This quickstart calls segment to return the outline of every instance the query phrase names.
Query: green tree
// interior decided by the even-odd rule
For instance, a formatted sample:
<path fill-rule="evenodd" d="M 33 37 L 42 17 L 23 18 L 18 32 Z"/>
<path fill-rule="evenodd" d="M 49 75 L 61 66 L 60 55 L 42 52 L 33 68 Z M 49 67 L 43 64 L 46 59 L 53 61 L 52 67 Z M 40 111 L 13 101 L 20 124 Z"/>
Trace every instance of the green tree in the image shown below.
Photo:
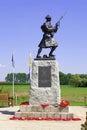
<path fill-rule="evenodd" d="M 8 76 L 5 77 L 5 79 L 7 82 L 12 82 L 13 78 L 13 75 L 14 74 L 10 73 L 6 75 Z"/>
<path fill-rule="evenodd" d="M 59 72 L 60 84 L 62 85 L 66 85 L 67 83 L 66 76 L 67 75 L 62 72 Z"/>
<path fill-rule="evenodd" d="M 17 82 L 28 82 L 29 80 L 28 74 L 24 73 L 15 73 L 14 76 L 14 81 Z M 7 74 L 7 75 L 5 79 L 7 82 L 12 82 L 13 78 L 13 74 L 11 73 Z"/>
<path fill-rule="evenodd" d="M 78 84 L 77 86 L 80 87 L 87 87 L 87 79 L 81 79 Z"/>
<path fill-rule="evenodd" d="M 72 73 L 64 74 L 63 72 L 59 72 L 60 80 L 60 84 L 63 85 L 71 85 L 78 86 L 78 85 L 81 80 L 81 78 L 79 74 L 70 74 Z"/>
<path fill-rule="evenodd" d="M 78 86 L 78 84 L 81 80 L 80 76 L 78 75 L 80 74 L 74 74 L 74 76 L 73 74 L 69 80 L 69 84 L 71 85 Z"/>
<path fill-rule="evenodd" d="M 27 75 L 24 73 L 17 73 L 16 76 L 16 82 L 26 82 L 27 80 Z"/>

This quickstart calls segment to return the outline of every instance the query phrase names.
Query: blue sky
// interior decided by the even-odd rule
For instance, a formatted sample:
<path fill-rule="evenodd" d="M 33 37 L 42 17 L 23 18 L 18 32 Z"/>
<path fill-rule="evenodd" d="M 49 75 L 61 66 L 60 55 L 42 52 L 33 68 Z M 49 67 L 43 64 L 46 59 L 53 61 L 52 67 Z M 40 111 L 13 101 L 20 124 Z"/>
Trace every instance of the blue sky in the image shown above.
<path fill-rule="evenodd" d="M 72 73 L 77 74 L 75 73 L 87 74 L 87 62 L 86 58 L 87 54 L 87 13 L 86 15 L 87 9 L 87 0 L 1 0 L 0 3 L 0 80 L 4 80 L 7 74 L 12 72 L 12 65 L 11 60 L 12 54 L 12 50 L 14 50 L 15 69 L 15 73 L 22 72 L 28 73 L 29 55 L 30 51 L 32 53 L 32 57 L 35 58 L 37 53 L 38 47 L 38 45 L 41 39 L 43 34 L 40 28 L 40 27 L 43 23 L 45 20 L 45 16 L 48 14 L 52 16 L 52 24 L 54 25 L 56 22 L 60 17 L 62 15 L 66 12 L 67 12 L 63 19 L 61 21 L 60 27 L 58 31 L 54 36 L 57 41 L 59 45 L 57 49 L 56 49 L 54 53 L 59 64 L 59 70 L 65 73 Z M 43 49 L 41 55 L 45 53 L 47 54 L 49 53 L 49 49 Z"/>

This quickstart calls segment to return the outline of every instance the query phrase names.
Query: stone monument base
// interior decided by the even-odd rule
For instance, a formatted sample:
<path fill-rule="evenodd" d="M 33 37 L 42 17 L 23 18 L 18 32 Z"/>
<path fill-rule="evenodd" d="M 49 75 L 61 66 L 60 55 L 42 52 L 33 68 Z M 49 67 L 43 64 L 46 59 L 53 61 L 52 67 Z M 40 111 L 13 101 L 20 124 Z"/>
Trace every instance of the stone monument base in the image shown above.
<path fill-rule="evenodd" d="M 69 113 L 69 108 L 67 105 L 66 107 L 56 106 L 51 105 L 47 106 L 35 105 L 21 105 L 20 107 L 20 111 L 15 113 L 15 117 L 20 118 L 40 118 L 38 119 L 43 118 L 43 119 L 50 118 L 54 119 L 59 118 L 64 119 L 71 118 L 72 120 L 73 116 L 73 113 Z"/>
<path fill-rule="evenodd" d="M 39 60 L 34 60 L 32 66 L 31 84 L 30 89 L 30 94 L 29 103 L 33 105 L 37 105 L 36 104 L 38 105 L 42 103 L 55 104 L 59 104 L 60 100 L 61 100 L 60 93 L 59 75 L 59 71 L 58 62 L 55 60 L 50 60 L 43 59 Z"/>
<path fill-rule="evenodd" d="M 48 59 L 42 59 L 38 60 L 34 60 L 32 66 L 31 84 L 30 87 L 30 93 L 29 104 L 31 105 L 20 105 L 20 111 L 19 111 L 15 113 L 15 117 L 19 118 L 38 119 L 55 119 L 53 120 L 60 119 L 72 119 L 73 117 L 73 113 L 69 113 L 69 107 L 67 106 L 61 106 L 57 105 L 59 104 L 61 100 L 60 91 L 59 75 L 59 71 L 58 62 L 56 60 Z"/>

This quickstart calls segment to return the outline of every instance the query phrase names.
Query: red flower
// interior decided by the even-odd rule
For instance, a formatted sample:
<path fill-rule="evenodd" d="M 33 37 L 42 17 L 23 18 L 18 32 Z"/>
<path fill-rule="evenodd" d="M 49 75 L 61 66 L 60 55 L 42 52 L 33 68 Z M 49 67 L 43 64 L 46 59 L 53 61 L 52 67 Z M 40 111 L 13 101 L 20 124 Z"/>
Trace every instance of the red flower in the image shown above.
<path fill-rule="evenodd" d="M 77 121 L 82 120 L 79 118 L 72 118 L 72 120 Z"/>
<path fill-rule="evenodd" d="M 70 121 L 72 119 L 70 118 L 62 118 L 63 121 Z"/>
<path fill-rule="evenodd" d="M 18 120 L 20 119 L 16 117 L 12 117 L 12 118 L 9 119 L 11 120 Z"/>
<path fill-rule="evenodd" d="M 44 103 L 46 104 L 41 104 L 42 108 L 43 107 L 49 106 L 49 104 Z"/>
<path fill-rule="evenodd" d="M 9 119 L 12 120 L 49 120 L 49 121 L 53 120 L 58 121 L 71 121 L 69 120 L 78 121 L 82 119 L 79 118 L 52 118 L 46 117 L 48 118 L 36 117 L 38 118 L 32 117 L 27 117 L 29 118 L 21 117 L 13 117 Z"/>
<path fill-rule="evenodd" d="M 64 107 L 65 107 L 70 105 L 69 101 L 65 100 L 61 100 L 60 104 L 58 105 Z"/>
<path fill-rule="evenodd" d="M 26 102 L 23 102 L 19 105 L 29 105 L 29 102 L 27 100 Z"/>

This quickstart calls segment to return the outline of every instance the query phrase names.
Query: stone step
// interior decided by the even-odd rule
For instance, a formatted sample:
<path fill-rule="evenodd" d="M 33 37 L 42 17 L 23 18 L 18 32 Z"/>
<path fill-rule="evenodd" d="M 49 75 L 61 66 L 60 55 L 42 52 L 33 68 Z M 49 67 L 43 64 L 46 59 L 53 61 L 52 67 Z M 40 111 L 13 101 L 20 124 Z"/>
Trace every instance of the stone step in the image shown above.
<path fill-rule="evenodd" d="M 58 106 L 51 105 L 47 106 L 35 105 L 21 105 L 20 108 L 20 112 L 69 112 L 69 108 L 67 105 L 66 107 Z"/>
<path fill-rule="evenodd" d="M 22 117 L 27 118 L 31 117 L 34 118 L 65 118 L 63 119 L 68 118 L 73 118 L 73 113 L 61 112 L 16 112 L 15 115 L 15 117 L 20 118 Z"/>

